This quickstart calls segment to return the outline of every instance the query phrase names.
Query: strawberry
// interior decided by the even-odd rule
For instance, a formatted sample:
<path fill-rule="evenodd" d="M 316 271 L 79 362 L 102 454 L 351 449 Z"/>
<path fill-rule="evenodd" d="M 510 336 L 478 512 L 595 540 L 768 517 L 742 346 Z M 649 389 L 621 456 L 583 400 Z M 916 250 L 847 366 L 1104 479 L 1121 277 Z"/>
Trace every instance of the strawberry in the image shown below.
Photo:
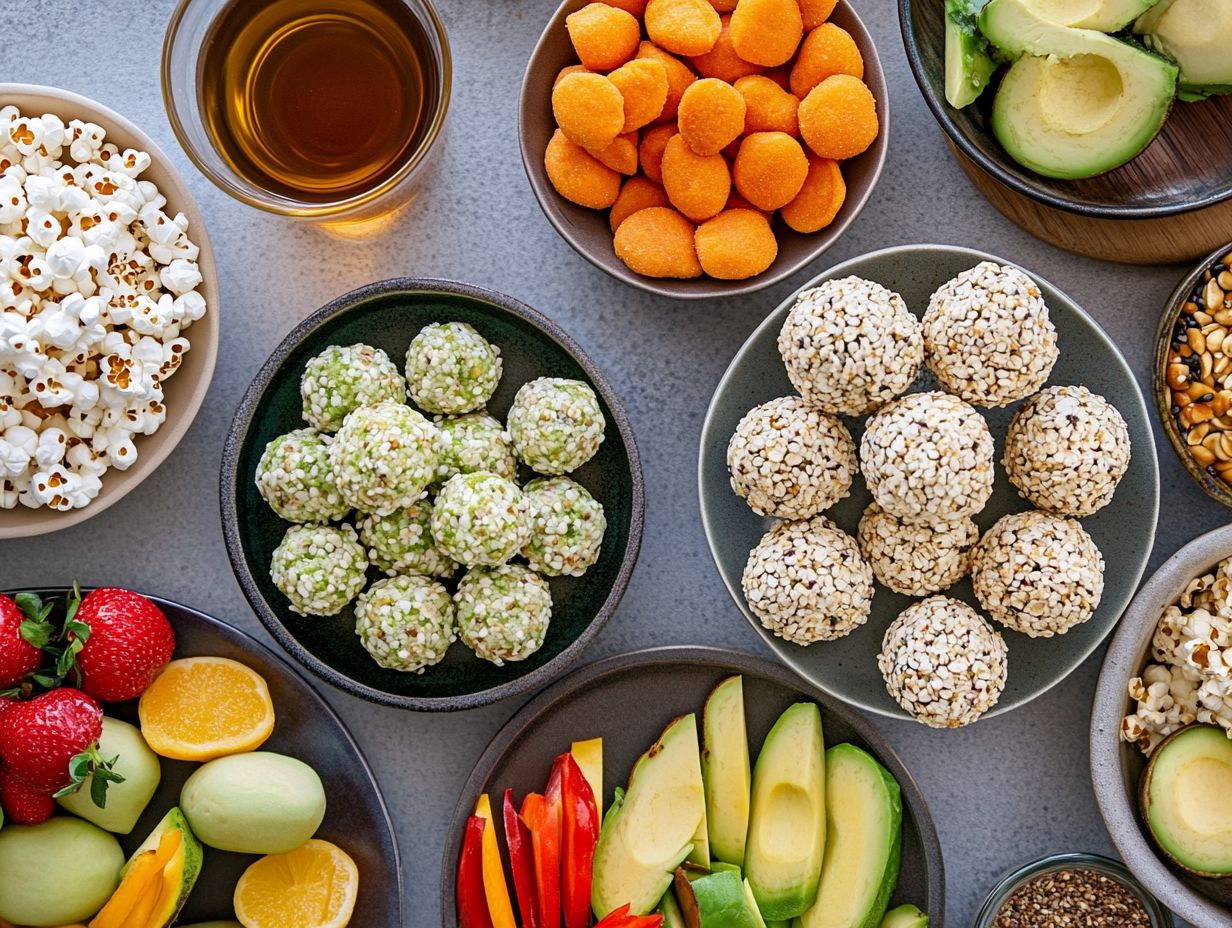
<path fill-rule="evenodd" d="M 16 601 L 0 594 L 0 689 L 16 687 L 29 675 L 39 668 L 43 659 L 42 645 L 46 644 L 51 634 L 51 627 L 45 620 L 51 607 L 44 607 L 37 597 L 27 594 L 20 594 Z"/>
<path fill-rule="evenodd" d="M 51 796 L 34 790 L 10 774 L 6 768 L 0 768 L 0 805 L 11 824 L 28 825 L 39 824 L 50 817 L 55 807 L 55 801 Z"/>
<path fill-rule="evenodd" d="M 175 646 L 175 636 L 169 621 L 160 609 L 140 594 L 117 588 L 99 588 L 89 593 L 74 611 L 72 602 L 65 627 L 79 674 L 79 685 L 84 691 L 102 702 L 120 702 L 139 697 L 171 659 Z"/>

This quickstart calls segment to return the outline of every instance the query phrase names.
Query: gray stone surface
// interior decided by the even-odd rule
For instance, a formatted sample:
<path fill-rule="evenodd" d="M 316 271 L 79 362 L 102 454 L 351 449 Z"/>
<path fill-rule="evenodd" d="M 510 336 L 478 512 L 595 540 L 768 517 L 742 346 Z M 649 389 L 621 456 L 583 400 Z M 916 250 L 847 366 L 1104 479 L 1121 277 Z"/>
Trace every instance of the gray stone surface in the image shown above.
<path fill-rule="evenodd" d="M 979 197 L 951 158 L 909 72 L 892 0 L 862 0 L 857 7 L 875 36 L 891 87 L 892 146 L 887 169 L 868 208 L 830 254 L 788 283 L 753 298 L 689 305 L 654 299 L 611 280 L 574 254 L 543 220 L 523 174 L 516 146 L 516 102 L 521 73 L 549 6 L 508 0 L 441 0 L 455 55 L 455 94 L 440 172 L 394 230 L 363 244 L 341 243 L 312 228 L 252 210 L 229 199 L 196 173 L 175 143 L 162 108 L 158 79 L 160 43 L 172 0 L 0 0 L 0 79 L 53 84 L 94 97 L 136 121 L 168 151 L 197 194 L 217 251 L 224 304 L 220 363 L 206 404 L 186 440 L 160 470 L 122 503 L 80 527 L 43 538 L 0 544 L 4 588 L 66 583 L 131 585 L 208 611 L 266 639 L 232 579 L 222 543 L 216 494 L 220 452 L 234 407 L 261 362 L 296 321 L 327 300 L 364 282 L 404 274 L 450 277 L 490 286 L 521 298 L 559 320 L 607 371 L 627 405 L 641 446 L 647 484 L 647 523 L 641 563 L 619 613 L 586 657 L 663 644 L 707 642 L 763 652 L 760 640 L 728 600 L 705 548 L 696 501 L 696 446 L 708 398 L 732 354 L 769 309 L 827 264 L 891 244 L 938 241 L 975 246 L 1015 260 L 1064 289 L 1108 328 L 1147 388 L 1150 343 L 1162 304 L 1185 270 L 1179 267 L 1122 267 L 1070 256 L 1019 231 Z M 1005 869 L 1052 851 L 1111 851 L 1089 787 L 1085 738 L 1098 655 L 1056 689 L 1020 711 L 950 734 L 887 721 L 885 728 L 929 797 L 947 854 L 950 925 L 968 926 L 991 883 Z M 461 778 L 515 704 L 444 717 L 404 714 L 326 691 L 369 755 L 398 824 L 409 900 L 407 926 L 435 925 L 441 848 Z M 1199 533 L 1227 522 L 1229 513 L 1199 493 L 1159 435 L 1164 500 L 1152 567 Z"/>

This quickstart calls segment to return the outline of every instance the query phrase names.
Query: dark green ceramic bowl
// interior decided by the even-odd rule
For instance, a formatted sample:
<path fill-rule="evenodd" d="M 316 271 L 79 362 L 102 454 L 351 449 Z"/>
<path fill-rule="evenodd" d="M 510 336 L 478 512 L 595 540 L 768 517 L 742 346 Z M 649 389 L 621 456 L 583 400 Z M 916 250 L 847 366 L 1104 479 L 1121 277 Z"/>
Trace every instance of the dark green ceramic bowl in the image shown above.
<path fill-rule="evenodd" d="M 422 711 L 446 711 L 472 708 L 542 687 L 566 670 L 614 612 L 628 584 L 640 548 L 644 503 L 641 468 L 631 426 L 609 383 L 578 345 L 548 318 L 515 299 L 490 290 L 443 280 L 401 278 L 368 285 L 338 298 L 308 317 L 284 339 L 250 385 L 235 416 L 224 451 L 220 490 L 225 541 L 236 578 L 260 620 L 290 655 L 319 677 L 349 693 L 386 705 Z M 505 372 L 488 410 L 503 421 L 518 387 L 537 376 L 553 376 L 587 381 L 596 391 L 608 424 L 599 454 L 572 475 L 604 505 L 609 525 L 599 560 L 582 578 L 551 578 L 553 614 L 545 645 L 529 659 L 499 667 L 477 658 L 458 641 L 442 662 L 419 675 L 380 668 L 360 645 L 350 607 L 335 617 L 304 617 L 293 612 L 268 575 L 272 554 L 288 527 L 264 502 L 254 484 L 256 466 L 267 444 L 281 434 L 303 426 L 299 382 L 306 362 L 329 345 L 363 342 L 383 349 L 401 366 L 409 342 L 424 325 L 441 321 L 466 321 L 501 349 Z"/>

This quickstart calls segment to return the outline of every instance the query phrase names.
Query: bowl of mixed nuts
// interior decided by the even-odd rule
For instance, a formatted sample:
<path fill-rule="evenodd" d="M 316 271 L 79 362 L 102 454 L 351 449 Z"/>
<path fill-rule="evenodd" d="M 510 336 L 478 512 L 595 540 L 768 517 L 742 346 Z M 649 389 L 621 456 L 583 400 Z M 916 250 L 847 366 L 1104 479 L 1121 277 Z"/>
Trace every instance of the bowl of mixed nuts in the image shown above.
<path fill-rule="evenodd" d="M 1154 395 L 1164 430 L 1187 470 L 1208 495 L 1232 508 L 1232 242 L 1203 261 L 1179 286 L 1163 314 L 1157 336 Z"/>

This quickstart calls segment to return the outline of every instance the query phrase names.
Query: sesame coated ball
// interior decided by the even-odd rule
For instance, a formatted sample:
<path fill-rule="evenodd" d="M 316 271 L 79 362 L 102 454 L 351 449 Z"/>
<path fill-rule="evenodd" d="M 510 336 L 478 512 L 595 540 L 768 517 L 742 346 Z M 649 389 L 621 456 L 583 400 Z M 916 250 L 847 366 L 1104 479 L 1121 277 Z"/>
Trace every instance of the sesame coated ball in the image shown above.
<path fill-rule="evenodd" d="M 750 556 L 741 581 L 747 603 L 766 628 L 775 635 L 801 645 L 844 637 L 868 620 L 873 593 L 873 575 L 853 539 L 824 516 L 816 516 L 804 522 L 781 522 L 765 534 Z"/>
<path fill-rule="evenodd" d="M 261 495 L 280 518 L 297 523 L 336 521 L 344 517 L 350 508 L 339 493 L 329 462 L 330 437 L 312 428 L 304 428 L 277 437 L 267 445 L 257 465 L 255 483 Z"/>
<path fill-rule="evenodd" d="M 434 541 L 431 530 L 431 520 L 434 506 L 424 498 L 407 507 L 401 507 L 384 516 L 367 514 L 356 524 L 360 541 L 367 549 L 370 562 L 389 575 L 409 574 L 448 579 L 456 573 L 459 565 L 439 550 Z"/>
<path fill-rule="evenodd" d="M 356 409 L 386 401 L 405 402 L 407 384 L 385 351 L 363 344 L 348 346 L 330 346 L 307 362 L 301 381 L 303 418 L 321 431 L 332 433 L 340 429 L 346 417 Z"/>
<path fill-rule="evenodd" d="M 547 576 L 582 576 L 598 559 L 607 525 L 603 507 L 586 489 L 567 476 L 534 479 L 524 488 L 528 500 L 532 530 L 530 539 L 521 551 L 533 569 Z"/>
<path fill-rule="evenodd" d="M 776 399 L 755 408 L 743 417 L 729 443 L 727 461 L 732 488 L 759 515 L 788 519 L 808 518 L 832 506 L 849 494 L 857 465 L 855 445 L 847 429 L 839 419 L 807 404 L 799 397 L 789 396 Z"/>
<path fill-rule="evenodd" d="M 1005 516 L 996 522 L 975 547 L 972 560 L 972 578 L 975 595 L 989 615 L 1004 626 L 1034 638 L 1059 635 L 1092 617 L 1102 597 L 1105 563 L 1096 544 L 1078 521 L 1032 510 Z"/>
<path fill-rule="evenodd" d="M 978 540 L 979 532 L 975 522 L 967 516 L 951 522 L 932 525 L 905 522 L 886 512 L 875 501 L 867 507 L 858 525 L 858 540 L 861 552 L 870 565 L 877 580 L 893 591 L 909 596 L 924 596 L 949 588 L 968 572 L 971 550 Z"/>
<path fill-rule="evenodd" d="M 1009 478 L 1022 496 L 1038 508 L 1059 515 L 1088 516 L 1109 503 L 1131 460 L 1131 447 L 1127 426 L 1119 411 L 1104 398 L 1081 386 L 1059 386 L 1046 389 L 1022 403 L 1010 423 L 1002 462 Z"/>
<path fill-rule="evenodd" d="M 349 505 L 362 512 L 384 515 L 409 506 L 421 498 L 436 474 L 439 457 L 437 430 L 423 415 L 401 403 L 388 400 L 373 406 L 362 407 L 348 415 L 330 447 L 331 467 L 340 492 Z"/>
<path fill-rule="evenodd" d="M 502 366 L 499 349 L 490 343 L 469 324 L 458 322 L 428 324 L 412 341 L 406 353 L 406 380 L 409 394 L 414 403 L 426 412 L 441 414 L 457 414 L 469 412 L 483 407 L 493 395 L 501 378 Z"/>
<path fill-rule="evenodd" d="M 978 411 L 958 398 L 939 392 L 911 393 L 887 406 L 869 420 L 860 445 L 861 470 L 872 495 L 883 510 L 907 522 L 934 524 L 949 523 L 980 512 L 992 494 L 994 477 L 994 443 L 987 424 Z"/>
<path fill-rule="evenodd" d="M 1002 636 L 970 606 L 949 597 L 934 596 L 908 606 L 887 629 L 877 661 L 890 696 L 917 721 L 934 728 L 955 728 L 968 725 L 995 706 L 1006 684 L 1008 651 Z"/>
<path fill-rule="evenodd" d="M 445 555 L 467 566 L 496 566 L 504 563 L 520 551 L 530 538 L 532 529 L 528 501 L 523 491 L 511 481 L 496 474 L 480 472 L 455 476 L 445 483 L 435 501 L 431 521 L 432 535 L 439 550 Z"/>
<path fill-rule="evenodd" d="M 862 415 L 873 411 L 906 391 L 916 379 L 923 359 L 923 340 L 918 319 L 910 312 L 901 296 L 874 282 L 855 277 L 827 281 L 800 294 L 788 314 L 778 338 L 778 347 L 791 382 L 807 403 L 831 414 Z"/>
<path fill-rule="evenodd" d="M 454 606 L 450 594 L 442 584 L 423 576 L 402 575 L 379 580 L 359 596 L 355 606 L 356 631 L 363 646 L 380 666 L 397 671 L 419 673 L 443 660 L 450 644 L 456 639 Z"/>
<path fill-rule="evenodd" d="M 518 391 L 508 415 L 508 430 L 518 457 L 536 472 L 545 475 L 557 475 L 571 472 L 589 461 L 597 452 L 604 438 L 605 420 L 595 393 L 589 385 L 580 381 L 557 378 L 539 378 L 523 385 Z"/>
<path fill-rule="evenodd" d="M 440 434 L 440 459 L 437 470 L 437 480 L 442 483 L 458 473 L 492 472 L 508 479 L 515 479 L 517 475 L 517 460 L 507 431 L 501 423 L 486 412 L 478 411 L 462 415 L 438 417 L 433 421 Z"/>
<path fill-rule="evenodd" d="M 547 581 L 524 565 L 507 564 L 496 567 L 473 569 L 464 576 L 454 597 L 460 639 L 480 657 L 497 665 L 526 659 L 540 649 L 548 631 L 552 607 L 551 593 Z"/>
<path fill-rule="evenodd" d="M 368 562 L 354 530 L 350 525 L 307 524 L 290 526 L 273 554 L 270 575 L 275 585 L 289 600 L 291 610 L 302 615 L 331 616 L 340 612 L 363 589 Z"/>
<path fill-rule="evenodd" d="M 1033 394 L 1045 384 L 1058 357 L 1057 336 L 1039 287 L 1021 269 L 983 262 L 944 284 L 933 294 L 923 320 L 925 361 L 943 389 L 973 404 L 989 407 L 1004 406 Z"/>

